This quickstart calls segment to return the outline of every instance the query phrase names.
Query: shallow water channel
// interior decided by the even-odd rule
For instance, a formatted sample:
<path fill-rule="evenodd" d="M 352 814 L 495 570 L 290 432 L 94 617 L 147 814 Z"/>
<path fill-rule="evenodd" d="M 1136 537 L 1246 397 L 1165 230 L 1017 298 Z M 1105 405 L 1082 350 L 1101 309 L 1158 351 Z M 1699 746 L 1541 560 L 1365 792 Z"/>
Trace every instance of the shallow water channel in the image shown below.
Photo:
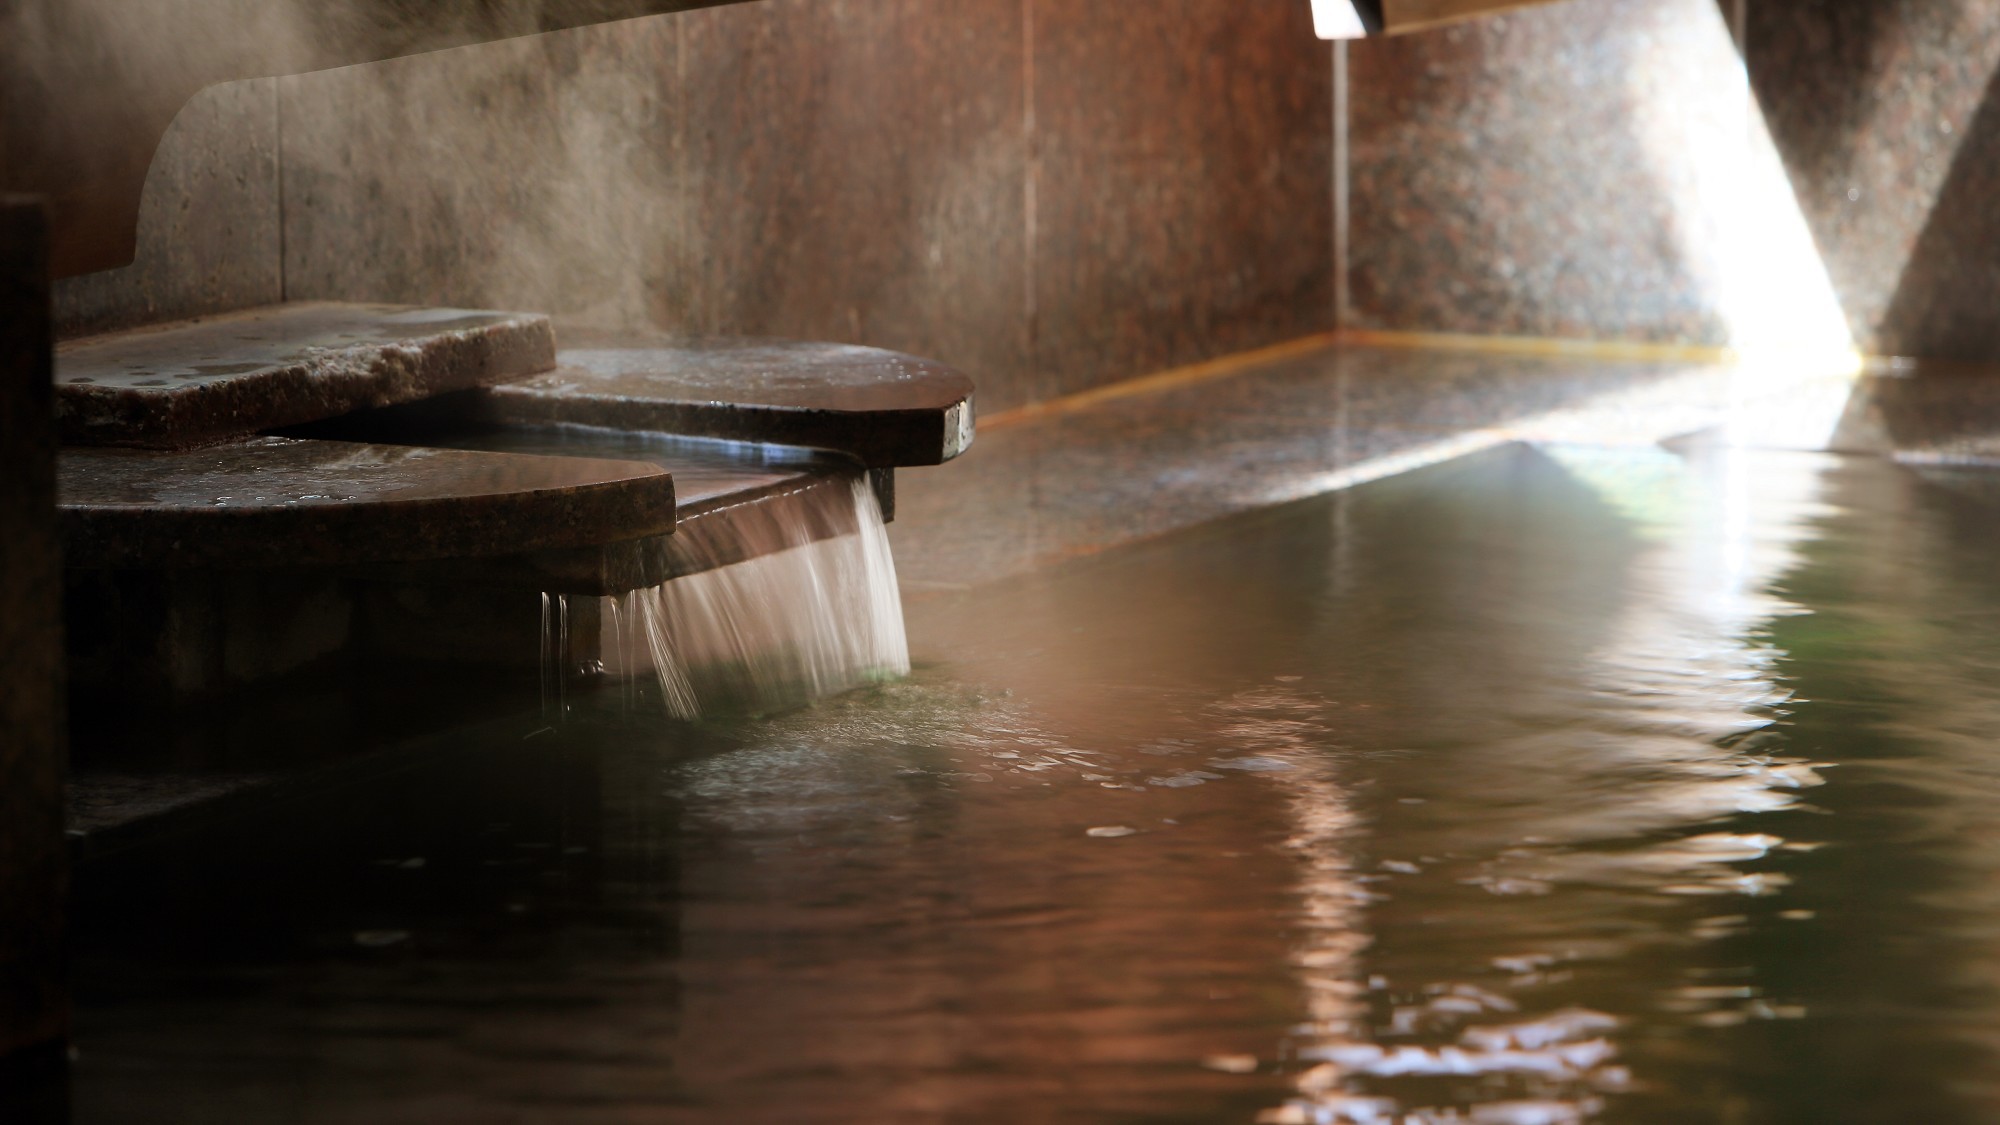
<path fill-rule="evenodd" d="M 535 738 L 512 726 L 449 740 L 396 774 L 92 861 L 79 872 L 79 1122 L 1448 1122 L 1971 1122 L 2000 1120 L 2000 479 L 1808 454 L 1513 447 L 906 606 L 916 669 L 910 678 L 767 719 L 674 725 L 612 691 Z"/>

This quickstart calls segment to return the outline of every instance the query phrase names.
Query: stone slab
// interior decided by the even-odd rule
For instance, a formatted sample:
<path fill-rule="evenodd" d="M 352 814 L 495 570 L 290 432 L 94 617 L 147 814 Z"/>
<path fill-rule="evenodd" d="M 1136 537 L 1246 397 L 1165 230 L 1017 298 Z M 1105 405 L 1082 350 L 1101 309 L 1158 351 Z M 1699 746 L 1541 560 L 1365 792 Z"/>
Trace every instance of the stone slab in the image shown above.
<path fill-rule="evenodd" d="M 646 325 L 660 318 L 659 304 L 695 287 L 681 274 L 684 182 L 676 139 L 685 125 L 676 62 L 684 19 L 664 18 L 579 29 L 283 78 L 283 273 L 289 297 L 533 309 L 606 326 Z"/>
<path fill-rule="evenodd" d="M 573 595 L 614 596 L 750 559 L 769 550 L 770 537 L 756 534 L 759 528 L 782 527 L 793 537 L 783 543 L 787 547 L 856 531 L 851 515 L 817 501 L 827 489 L 849 489 L 854 471 L 804 470 L 746 475 L 734 491 L 718 492 L 691 513 L 686 508 L 676 533 L 585 548 L 533 552 L 512 556 L 412 565 L 378 571 L 375 576 L 400 581 L 456 585 L 509 586 Z"/>
<path fill-rule="evenodd" d="M 67 1026 L 63 947 L 66 874 L 61 785 L 65 759 L 62 681 L 61 563 L 55 531 L 53 434 L 49 376 L 51 342 L 45 221 L 39 203 L 0 195 L 0 530 L 6 537 L 0 555 L 0 1057 L 63 1039 Z M 10 1102 L 13 1080 L 0 1073 L 0 1111 Z"/>
<path fill-rule="evenodd" d="M 973 382 L 942 364 L 877 349 L 839 344 L 719 339 L 637 345 L 601 340 L 562 350 L 556 371 L 488 390 L 486 408 L 504 421 L 559 422 L 811 447 L 847 453 L 869 467 L 932 465 L 952 459 L 971 445 L 974 431 Z"/>
<path fill-rule="evenodd" d="M 225 446 L 174 452 L 68 448 L 60 457 L 61 528 L 70 567 L 297 567 L 481 556 L 578 547 L 670 533 L 675 524 L 674 480 L 664 469 L 636 462 L 263 437 Z"/>
<path fill-rule="evenodd" d="M 593 426 L 493 423 L 472 418 L 453 401 L 358 415 L 306 431 L 313 436 L 453 449 L 562 457 L 644 461 L 673 474 L 678 520 L 674 534 L 497 556 L 369 567 L 359 577 L 436 587 L 507 586 L 565 594 L 612 595 L 659 584 L 682 575 L 742 560 L 758 552 L 752 544 L 771 538 L 733 535 L 728 528 L 747 531 L 742 521 L 783 518 L 809 530 L 808 540 L 853 530 L 830 523 L 810 495 L 837 480 L 843 488 L 863 468 L 851 458 L 804 449 Z M 696 535 L 686 543 L 676 543 L 691 531 Z"/>
<path fill-rule="evenodd" d="M 68 444 L 184 449 L 276 428 L 523 377 L 554 367 L 554 335 L 546 316 L 476 310 L 326 303 L 300 303 L 67 342 L 58 349 L 56 360 L 56 412 L 61 438 Z"/>
<path fill-rule="evenodd" d="M 181 107 L 201 90 L 232 80 L 301 73 L 699 7 L 731 0 L 537 0 L 500 4 L 479 0 L 361 0 L 335 5 L 261 5 L 222 0 L 193 0 L 155 8 L 126 6 L 110 11 L 54 0 L 24 0 L 0 7 L 0 189 L 46 195 L 51 219 L 51 263 L 56 275 L 66 277 L 122 266 L 132 261 L 142 195 L 152 157 Z"/>

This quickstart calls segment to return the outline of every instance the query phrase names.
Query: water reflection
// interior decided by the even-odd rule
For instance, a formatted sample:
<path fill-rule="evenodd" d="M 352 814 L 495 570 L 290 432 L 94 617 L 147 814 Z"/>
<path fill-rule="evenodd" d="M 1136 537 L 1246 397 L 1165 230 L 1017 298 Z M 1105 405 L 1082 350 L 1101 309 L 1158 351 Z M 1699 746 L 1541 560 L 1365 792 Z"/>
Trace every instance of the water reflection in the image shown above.
<path fill-rule="evenodd" d="M 1637 904 L 1623 903 L 1622 932 L 1585 936 L 1591 896 L 1766 896 L 1780 893 L 1789 877 L 1755 866 L 1788 841 L 1767 833 L 1703 830 L 1735 815 L 1790 809 L 1819 778 L 1810 763 L 1769 753 L 1757 736 L 1781 716 L 1789 694 L 1772 676 L 1781 654 L 1759 631 L 1772 618 L 1799 610 L 1770 593 L 1811 533 L 1822 465 L 1810 458 L 1749 460 L 1728 447 L 1669 451 L 1556 447 L 1514 456 L 1545 458 L 1619 516 L 1635 539 L 1618 568 L 1620 596 L 1570 678 L 1538 679 L 1531 664 L 1494 670 L 1516 689 L 1473 730 L 1445 732 L 1426 758 L 1449 760 L 1449 773 L 1426 779 L 1415 805 L 1447 804 L 1454 815 L 1422 826 L 1377 825 L 1376 842 L 1398 841 L 1409 858 L 1382 858 L 1372 879 L 1391 884 L 1425 880 L 1426 925 L 1448 909 L 1469 920 L 1502 912 L 1467 899 L 1478 894 L 1535 900 L 1533 929 L 1574 910 L 1579 925 L 1558 929 L 1560 945 L 1490 947 L 1482 978 L 1370 976 L 1373 1020 L 1355 1020 L 1353 997 L 1360 991 L 1362 935 L 1343 934 L 1334 957 L 1310 949 L 1299 970 L 1314 1019 L 1300 1034 L 1295 1056 L 1322 1062 L 1297 1077 L 1299 1096 L 1262 1115 L 1270 1123 L 1582 1122 L 1635 1083 L 1617 1045 L 1619 1028 L 1650 1020 L 1644 1010 L 1616 1014 L 1568 1003 L 1563 991 L 1578 961 L 1613 962 L 1674 939 L 1667 922 L 1649 927 Z M 1304 914 L 1317 919 L 1328 901 L 1353 902 L 1358 888 L 1343 855 L 1366 843 L 1348 838 L 1353 820 L 1342 794 L 1303 777 L 1290 794 L 1302 833 L 1316 843 L 1302 863 Z M 1690 985 L 1674 989 L 1672 1008 L 1703 1026 L 1804 1014 L 1798 1005 L 1770 1002 L 1756 987 Z M 1718 937 L 1749 921 L 1745 915 L 1696 918 L 1689 932 L 1696 939 Z M 1378 941 L 1420 947 L 1424 940 L 1378 931 Z M 1497 587 L 1487 595 L 1504 603 L 1522 595 Z M 1505 926 L 1488 940 L 1514 940 Z M 1604 570 L 1574 578 L 1602 582 Z"/>
<path fill-rule="evenodd" d="M 1003 584 L 910 604 L 913 677 L 765 720 L 671 727 L 609 707 L 554 736 L 484 744 L 366 787 L 84 870 L 81 1121 L 190 1121 L 1189 1122 L 1976 1121 L 2000 1104 L 2000 961 L 1993 956 L 2000 772 L 1985 759 L 2000 728 L 2000 591 L 1986 562 L 1998 534 L 1980 496 L 1919 483 L 1896 466 L 1803 455 L 1509 448 Z"/>

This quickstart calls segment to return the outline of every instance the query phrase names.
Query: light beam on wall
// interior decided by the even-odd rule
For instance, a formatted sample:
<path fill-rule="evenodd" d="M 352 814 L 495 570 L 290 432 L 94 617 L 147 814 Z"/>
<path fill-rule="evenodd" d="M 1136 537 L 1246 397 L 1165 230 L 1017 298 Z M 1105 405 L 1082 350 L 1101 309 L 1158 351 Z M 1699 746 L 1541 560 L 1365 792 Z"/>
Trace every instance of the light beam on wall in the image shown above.
<path fill-rule="evenodd" d="M 1312 9 L 1316 34 L 1322 39 L 1333 40 L 1359 39 L 1381 29 L 1380 17 L 1373 11 L 1374 5 L 1366 0 L 1312 0 Z"/>
<path fill-rule="evenodd" d="M 1673 214 L 1667 233 L 1677 242 L 1706 302 L 1721 318 L 1730 348 L 1750 367 L 1782 369 L 1787 375 L 1853 373 L 1861 361 L 1836 291 L 1760 109 L 1750 91 L 1745 65 L 1717 4 L 1683 0 L 1658 11 L 1660 33 L 1651 49 L 1675 58 L 1672 85 L 1688 91 L 1729 91 L 1725 98 L 1686 97 L 1660 85 L 1660 67 L 1629 67 L 1635 130 Z"/>

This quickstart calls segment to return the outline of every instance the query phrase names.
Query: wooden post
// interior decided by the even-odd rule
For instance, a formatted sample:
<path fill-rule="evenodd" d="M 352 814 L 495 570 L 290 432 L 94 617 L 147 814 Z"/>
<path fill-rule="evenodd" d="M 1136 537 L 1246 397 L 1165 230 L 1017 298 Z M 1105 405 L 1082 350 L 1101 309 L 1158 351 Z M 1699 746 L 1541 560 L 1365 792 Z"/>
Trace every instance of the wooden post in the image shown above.
<path fill-rule="evenodd" d="M 30 198 L 0 195 L 0 1120 L 49 1121 L 61 1115 L 61 1071 L 69 1020 L 65 967 L 66 840 L 63 831 L 64 707 L 62 684 L 61 562 L 55 522 L 55 452 L 46 219 L 40 203 Z"/>

